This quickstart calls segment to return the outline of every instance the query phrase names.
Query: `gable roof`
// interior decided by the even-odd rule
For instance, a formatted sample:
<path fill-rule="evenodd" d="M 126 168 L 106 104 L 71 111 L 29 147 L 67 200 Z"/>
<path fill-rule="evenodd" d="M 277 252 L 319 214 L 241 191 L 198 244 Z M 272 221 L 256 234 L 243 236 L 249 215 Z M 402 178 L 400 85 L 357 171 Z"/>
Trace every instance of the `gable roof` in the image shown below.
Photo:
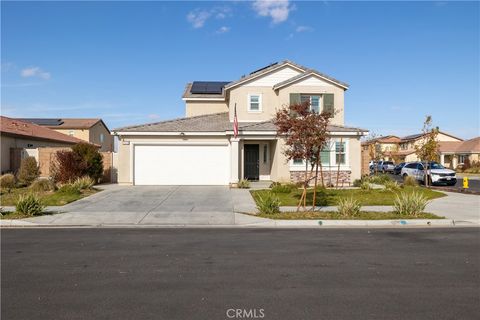
<path fill-rule="evenodd" d="M 104 127 L 108 130 L 108 128 L 105 124 L 102 119 L 98 118 L 60 118 L 56 119 L 46 118 L 24 118 L 18 120 L 29 122 L 45 127 L 53 129 L 88 129 L 100 122 L 102 123 Z"/>
<path fill-rule="evenodd" d="M 226 85 L 225 88 L 226 90 L 241 84 L 243 83 L 270 73 L 276 70 L 284 67 L 289 66 L 301 72 L 304 72 L 308 69 L 299 65 L 288 60 L 285 60 L 284 62 L 271 64 L 268 66 L 257 70 L 235 81 L 233 81 Z"/>
<path fill-rule="evenodd" d="M 439 151 L 445 153 L 480 153 L 480 136 L 472 139 L 464 141 L 439 141 Z"/>
<path fill-rule="evenodd" d="M 119 128 L 112 130 L 115 132 L 191 132 L 223 132 L 233 130 L 233 123 L 230 122 L 228 112 L 220 113 L 196 116 L 192 117 L 182 118 L 140 125 Z M 276 127 L 272 120 L 259 122 L 239 122 L 239 131 L 269 131 L 267 132 L 276 131 Z M 357 128 L 332 125 L 328 125 L 328 131 L 333 132 L 366 132 L 367 130 Z"/>
<path fill-rule="evenodd" d="M 367 145 L 378 142 L 381 143 L 395 143 L 400 142 L 401 139 L 397 136 L 393 135 L 389 135 L 385 136 L 380 136 L 380 137 L 364 141 L 360 144 L 365 145 Z"/>
<path fill-rule="evenodd" d="M 401 140 L 401 142 L 411 141 L 412 140 L 416 140 L 424 136 L 424 133 L 416 133 L 418 134 L 414 134 L 402 137 Z M 459 138 L 447 133 L 440 131 L 437 132 L 440 133 L 444 135 L 446 135 L 455 139 L 457 139 L 461 141 L 463 141 L 463 139 Z"/>
<path fill-rule="evenodd" d="M 37 125 L 33 123 L 10 118 L 1 115 L 1 121 L 0 132 L 3 134 L 18 136 L 39 140 L 44 140 L 55 141 L 70 144 L 74 144 L 84 142 L 83 140 L 73 137 L 64 134 L 50 129 L 42 126 Z"/>
<path fill-rule="evenodd" d="M 274 85 L 273 89 L 276 90 L 294 83 L 303 79 L 307 78 L 311 76 L 315 76 L 328 81 L 329 82 L 333 83 L 341 87 L 346 90 L 347 90 L 349 86 L 348 84 L 335 79 L 327 75 L 313 69 L 309 69 L 304 72 L 300 74 L 289 79 L 283 81 Z"/>

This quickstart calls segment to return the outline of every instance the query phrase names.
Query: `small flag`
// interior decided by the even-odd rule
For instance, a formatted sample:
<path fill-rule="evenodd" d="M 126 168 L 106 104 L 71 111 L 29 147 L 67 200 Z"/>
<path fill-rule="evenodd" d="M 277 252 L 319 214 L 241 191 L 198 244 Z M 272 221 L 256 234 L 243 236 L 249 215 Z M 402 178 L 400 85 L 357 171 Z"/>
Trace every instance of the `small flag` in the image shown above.
<path fill-rule="evenodd" d="M 236 110 L 236 104 L 235 102 L 234 111 L 234 129 L 233 127 L 234 134 L 234 138 L 237 138 L 238 134 L 238 122 Z"/>

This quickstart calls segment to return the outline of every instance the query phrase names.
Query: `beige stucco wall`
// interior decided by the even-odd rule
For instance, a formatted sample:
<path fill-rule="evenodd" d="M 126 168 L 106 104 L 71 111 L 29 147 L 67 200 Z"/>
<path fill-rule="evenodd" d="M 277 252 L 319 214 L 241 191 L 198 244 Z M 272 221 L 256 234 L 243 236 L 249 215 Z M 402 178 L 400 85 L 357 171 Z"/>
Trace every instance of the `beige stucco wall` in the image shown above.
<path fill-rule="evenodd" d="M 349 151 L 349 160 L 351 171 L 351 180 L 352 182 L 357 179 L 361 179 L 361 169 L 362 165 L 361 154 L 361 146 L 360 137 L 351 137 L 350 136 L 348 145 Z"/>
<path fill-rule="evenodd" d="M 90 141 L 89 130 L 87 129 L 52 129 L 58 132 L 62 133 L 66 135 L 72 136 L 79 139 L 89 142 Z"/>
<path fill-rule="evenodd" d="M 99 122 L 93 126 L 89 129 L 55 129 L 55 131 L 68 135 L 72 136 L 85 141 L 96 144 L 101 146 L 100 151 L 113 151 L 113 137 L 107 129 Z M 101 133 L 104 135 L 104 140 L 102 144 L 100 137 Z"/>
<path fill-rule="evenodd" d="M 186 117 L 190 117 L 194 116 L 224 112 L 228 112 L 228 107 L 226 101 L 186 101 Z"/>
<path fill-rule="evenodd" d="M 264 121 L 272 119 L 278 110 L 289 105 L 290 101 L 290 93 L 315 94 L 334 93 L 334 102 L 336 113 L 334 117 L 331 121 L 332 124 L 344 125 L 344 90 L 335 86 L 300 86 L 292 85 L 275 91 L 270 87 L 241 86 L 230 91 L 229 99 L 230 113 L 230 120 L 233 121 L 233 106 L 237 103 L 237 116 L 240 121 Z M 248 112 L 248 100 L 249 94 L 261 94 L 261 112 Z"/>
<path fill-rule="evenodd" d="M 92 143 L 96 144 L 101 145 L 100 151 L 113 151 L 113 142 L 114 138 L 113 137 L 110 133 L 101 123 L 102 122 L 97 122 L 94 126 L 90 128 L 89 137 L 89 141 Z M 102 133 L 104 137 L 104 139 L 102 143 L 100 137 Z"/>
<path fill-rule="evenodd" d="M 175 136 L 121 136 L 119 140 L 118 149 L 118 184 L 132 184 L 133 182 L 130 174 L 131 170 L 131 156 L 130 152 L 132 148 L 132 142 L 160 142 L 158 143 L 167 142 L 224 142 L 228 143 L 228 140 L 226 136 L 187 136 L 183 137 Z"/>
<path fill-rule="evenodd" d="M 13 136 L 0 135 L 1 157 L 1 171 L 2 173 L 10 170 L 10 148 L 28 148 L 51 147 L 62 147 L 71 146 L 71 144 L 56 142 L 45 140 L 38 140 L 21 138 L 11 137 Z"/>

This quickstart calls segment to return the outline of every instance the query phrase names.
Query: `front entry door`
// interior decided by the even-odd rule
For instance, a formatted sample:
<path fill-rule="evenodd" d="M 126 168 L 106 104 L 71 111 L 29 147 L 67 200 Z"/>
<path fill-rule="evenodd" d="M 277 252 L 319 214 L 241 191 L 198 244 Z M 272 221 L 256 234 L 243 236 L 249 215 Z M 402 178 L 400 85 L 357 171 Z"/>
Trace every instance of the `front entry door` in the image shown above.
<path fill-rule="evenodd" d="M 244 179 L 251 180 L 259 180 L 259 144 L 244 144 Z"/>

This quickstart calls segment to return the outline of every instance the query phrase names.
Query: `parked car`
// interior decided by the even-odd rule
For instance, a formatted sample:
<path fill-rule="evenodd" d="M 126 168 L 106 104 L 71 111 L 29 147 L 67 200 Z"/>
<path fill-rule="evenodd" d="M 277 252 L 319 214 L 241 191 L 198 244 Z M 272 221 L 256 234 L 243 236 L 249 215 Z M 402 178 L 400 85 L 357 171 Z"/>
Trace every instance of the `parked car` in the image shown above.
<path fill-rule="evenodd" d="M 393 162 L 391 161 L 379 161 L 377 165 L 377 171 L 380 172 L 386 173 L 387 172 L 393 172 L 394 168 L 395 167 Z"/>
<path fill-rule="evenodd" d="M 400 174 L 402 169 L 406 164 L 406 162 L 403 162 L 398 164 L 394 167 L 393 174 L 398 175 Z"/>
<path fill-rule="evenodd" d="M 430 184 L 434 185 L 436 184 L 455 185 L 457 181 L 456 175 L 455 171 L 446 168 L 440 164 L 433 162 L 429 162 L 428 167 L 427 175 Z M 407 164 L 401 169 L 401 174 L 404 179 L 408 176 L 414 177 L 418 181 L 424 183 L 425 177 L 425 173 L 424 164 L 421 162 L 412 162 Z"/>
<path fill-rule="evenodd" d="M 370 161 L 369 164 L 369 168 L 370 172 L 376 171 L 375 170 L 375 169 L 378 163 L 376 162 L 378 161 Z"/>

